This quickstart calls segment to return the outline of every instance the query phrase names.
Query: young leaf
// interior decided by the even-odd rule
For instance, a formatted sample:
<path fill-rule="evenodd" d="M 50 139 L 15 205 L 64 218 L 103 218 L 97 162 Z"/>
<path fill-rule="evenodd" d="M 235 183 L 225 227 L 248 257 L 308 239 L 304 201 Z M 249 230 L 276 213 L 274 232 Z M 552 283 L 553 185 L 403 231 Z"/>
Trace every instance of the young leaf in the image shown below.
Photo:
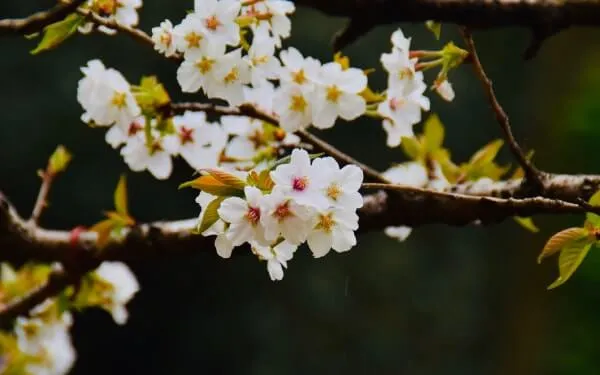
<path fill-rule="evenodd" d="M 589 226 L 596 228 L 600 227 L 600 216 L 596 214 L 588 212 L 587 214 L 586 212 L 586 227 Z M 590 198 L 589 203 L 590 205 L 595 206 L 600 206 L 600 190 L 599 190 Z"/>
<path fill-rule="evenodd" d="M 531 232 L 535 233 L 539 232 L 539 228 L 535 225 L 532 218 L 530 217 L 514 217 L 514 220 L 520 225 L 527 230 Z"/>
<path fill-rule="evenodd" d="M 207 173 L 223 184 L 234 188 L 243 190 L 246 185 L 244 181 L 236 176 L 232 174 L 222 170 L 216 169 L 203 169 L 203 171 Z"/>
<path fill-rule="evenodd" d="M 120 178 L 114 193 L 114 200 L 115 208 L 117 213 L 123 216 L 129 216 L 128 211 L 128 204 L 126 180 L 126 176 L 122 174 Z"/>
<path fill-rule="evenodd" d="M 442 23 L 429 20 L 425 22 L 427 29 L 431 31 L 434 35 L 437 40 L 441 39 L 440 38 L 441 32 L 441 24 Z"/>
<path fill-rule="evenodd" d="M 243 190 L 238 188 L 226 185 L 214 177 L 210 175 L 205 175 L 199 177 L 195 179 L 184 183 L 179 186 L 179 188 L 191 187 L 208 193 L 213 195 L 225 197 L 236 196 L 243 196 Z"/>
<path fill-rule="evenodd" d="M 572 227 L 559 232 L 552 236 L 547 242 L 537 260 L 539 264 L 543 259 L 552 255 L 565 247 L 570 246 L 585 238 L 589 236 L 590 234 L 588 230 L 584 228 Z"/>
<path fill-rule="evenodd" d="M 76 32 L 79 26 L 83 24 L 84 20 L 83 16 L 74 13 L 68 16 L 63 20 L 44 27 L 44 34 L 41 41 L 35 49 L 31 51 L 31 54 L 37 54 L 41 52 L 49 50 L 56 47 Z"/>
<path fill-rule="evenodd" d="M 268 170 L 264 170 L 259 173 L 255 171 L 251 171 L 248 176 L 247 179 L 248 184 L 256 187 L 264 192 L 271 192 L 274 186 L 274 183 L 270 176 L 270 172 Z"/>
<path fill-rule="evenodd" d="M 421 160 L 424 156 L 424 149 L 420 142 L 414 137 L 402 137 L 401 146 L 405 154 L 413 160 Z"/>
<path fill-rule="evenodd" d="M 500 139 L 491 142 L 486 145 L 472 156 L 470 160 L 469 164 L 474 167 L 482 167 L 492 162 L 496 157 L 504 142 Z"/>
<path fill-rule="evenodd" d="M 140 106 L 150 112 L 156 108 L 162 107 L 166 105 L 170 102 L 170 98 L 165 88 L 158 80 L 156 76 L 147 76 L 142 78 L 139 86 L 135 86 L 133 91 L 137 101 Z"/>
<path fill-rule="evenodd" d="M 197 229 L 197 233 L 202 233 L 212 226 L 220 218 L 218 214 L 218 210 L 221 204 L 227 197 L 218 197 L 209 203 L 204 213 L 202 221 L 199 225 Z"/>
<path fill-rule="evenodd" d="M 562 250 L 559 256 L 559 276 L 548 288 L 549 290 L 558 287 L 567 281 L 573 274 L 582 262 L 589 251 L 592 245 L 591 243 L 577 242 L 566 247 Z"/>
<path fill-rule="evenodd" d="M 426 121 L 424 127 L 424 131 L 425 147 L 428 152 L 434 151 L 438 149 L 442 146 L 444 138 L 444 128 L 439 118 L 436 114 L 432 114 Z"/>
<path fill-rule="evenodd" d="M 55 175 L 65 170 L 70 162 L 72 158 L 72 156 L 68 150 L 63 146 L 59 145 L 50 157 L 48 165 L 48 172 L 53 175 Z"/>
<path fill-rule="evenodd" d="M 106 219 L 99 222 L 93 226 L 89 230 L 92 232 L 96 232 L 98 236 L 97 241 L 97 245 L 100 249 L 107 245 L 109 239 L 112 232 L 115 227 L 114 221 L 110 219 Z"/>

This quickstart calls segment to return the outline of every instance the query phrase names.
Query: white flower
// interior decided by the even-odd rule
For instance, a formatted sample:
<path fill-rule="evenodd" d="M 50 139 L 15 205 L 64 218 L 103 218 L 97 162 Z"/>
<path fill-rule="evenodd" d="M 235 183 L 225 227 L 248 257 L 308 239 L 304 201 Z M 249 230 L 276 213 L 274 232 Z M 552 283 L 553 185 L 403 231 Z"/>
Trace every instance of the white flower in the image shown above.
<path fill-rule="evenodd" d="M 125 143 L 131 138 L 139 136 L 140 132 L 144 132 L 144 125 L 145 121 L 144 117 L 138 117 L 132 121 L 126 130 L 119 126 L 113 126 L 106 132 L 105 137 L 105 141 L 115 149 L 121 145 Z"/>
<path fill-rule="evenodd" d="M 173 26 L 170 20 L 167 19 L 161 23 L 159 27 L 152 28 L 152 39 L 154 43 L 154 48 L 161 53 L 168 57 L 173 56 L 176 52 L 176 44 L 174 40 L 173 31 Z"/>
<path fill-rule="evenodd" d="M 204 236 L 216 235 L 215 243 L 215 247 L 218 255 L 224 258 L 229 258 L 231 255 L 234 247 L 232 242 L 227 237 L 225 230 L 225 223 L 220 219 L 219 219 L 203 232 L 201 234 Z M 211 202 L 218 198 L 205 192 L 200 192 L 195 201 L 201 206 L 201 211 L 198 219 L 198 223 L 202 223 L 206 210 Z"/>
<path fill-rule="evenodd" d="M 393 238 L 401 242 L 405 241 L 408 238 L 412 231 L 412 228 L 407 226 L 398 226 L 394 227 L 387 227 L 384 229 L 384 233 L 389 237 Z"/>
<path fill-rule="evenodd" d="M 254 106 L 259 110 L 265 113 L 270 114 L 274 114 L 274 98 L 276 93 L 276 89 L 272 83 L 268 81 L 262 81 L 259 85 L 252 87 L 244 86 L 244 92 L 245 102 Z"/>
<path fill-rule="evenodd" d="M 410 49 L 411 38 L 406 38 L 403 33 L 401 29 L 398 29 L 392 34 L 391 39 L 393 46 L 403 52 L 409 54 L 407 53 L 411 50 Z"/>
<path fill-rule="evenodd" d="M 281 68 L 281 65 L 278 59 L 274 56 L 275 50 L 275 43 L 269 35 L 268 24 L 263 24 L 264 26 L 257 27 L 254 32 L 252 44 L 248 51 L 248 55 L 247 58 L 251 67 L 251 81 L 253 86 L 257 87 L 267 80 L 272 80 L 277 78 Z"/>
<path fill-rule="evenodd" d="M 215 71 L 219 61 L 225 53 L 225 47 L 223 44 L 213 43 L 209 43 L 202 49 L 188 53 L 177 71 L 177 79 L 182 91 L 192 93 L 196 92 L 202 88 L 206 92 L 208 87 L 214 83 L 215 79 Z"/>
<path fill-rule="evenodd" d="M 445 100 L 449 102 L 453 101 L 455 97 L 455 93 L 453 88 L 450 82 L 446 79 L 438 83 L 437 82 L 434 84 L 434 88 L 437 93 Z"/>
<path fill-rule="evenodd" d="M 184 57 L 187 58 L 190 54 L 203 51 L 207 46 L 210 43 L 205 34 L 201 20 L 192 13 L 187 15 L 181 22 L 181 23 L 175 26 L 172 33 L 175 45 L 177 50 L 184 53 Z"/>
<path fill-rule="evenodd" d="M 424 165 L 418 162 L 405 162 L 407 163 L 398 164 L 383 172 L 383 176 L 391 182 L 397 184 L 419 187 L 424 187 L 428 182 L 428 175 L 427 170 Z"/>
<path fill-rule="evenodd" d="M 284 83 L 292 83 L 300 86 L 306 90 L 311 90 L 314 86 L 313 77 L 317 77 L 319 73 L 321 65 L 319 61 L 310 57 L 304 58 L 298 50 L 292 47 L 291 47 L 286 50 L 280 52 L 280 58 L 283 66 L 280 72 L 280 80 Z"/>
<path fill-rule="evenodd" d="M 104 297 L 109 301 L 108 305 L 103 307 L 110 311 L 114 319 L 117 324 L 125 324 L 128 318 L 128 313 L 125 306 L 139 290 L 139 285 L 135 276 L 125 264 L 120 262 L 114 262 L 104 261 L 94 272 L 95 276 L 110 287 L 105 291 L 106 295 Z"/>
<path fill-rule="evenodd" d="M 316 225 L 308 235 L 307 240 L 308 245 L 316 258 L 321 257 L 327 254 L 331 248 L 338 252 L 344 252 L 349 250 L 356 245 L 356 238 L 354 232 L 358 227 L 358 215 L 353 211 L 335 208 L 318 213 L 317 216 Z"/>
<path fill-rule="evenodd" d="M 86 122 L 93 121 L 96 125 L 103 126 L 108 126 L 116 124 L 126 130 L 132 121 L 139 115 L 141 111 L 130 90 L 129 84 L 119 72 L 113 69 L 106 69 L 100 60 L 93 60 L 88 62 L 87 66 L 81 69 L 85 76 L 79 82 L 77 96 L 79 102 L 86 112 L 81 118 Z"/>
<path fill-rule="evenodd" d="M 379 104 L 377 110 L 380 115 L 384 116 L 383 127 L 387 134 L 387 145 L 390 147 L 397 147 L 401 142 L 401 137 L 413 137 L 413 125 L 421 121 L 422 115 L 422 109 L 429 110 L 429 100 L 421 94 L 426 87 L 423 83 L 422 87 L 407 93 L 399 89 L 389 90 L 385 101 Z"/>
<path fill-rule="evenodd" d="M 249 16 L 253 15 L 260 16 L 258 27 L 262 27 L 263 24 L 268 25 L 277 47 L 281 47 L 281 40 L 289 37 L 291 30 L 291 22 L 287 15 L 293 13 L 295 10 L 295 6 L 291 1 L 281 0 L 265 0 L 252 5 L 244 13 Z"/>
<path fill-rule="evenodd" d="M 51 375 L 60 375 L 67 374 L 72 367 L 76 358 L 76 354 L 71 341 L 70 335 L 68 330 L 72 323 L 72 318 L 69 312 L 65 312 L 57 319 L 50 321 L 46 321 L 39 318 L 27 319 L 20 317 L 16 320 L 15 331 L 19 350 L 26 354 L 34 357 L 36 361 L 26 364 L 25 368 L 28 374 Z"/>
<path fill-rule="evenodd" d="M 142 6 L 142 0 L 91 0 L 87 3 L 95 13 L 114 21 L 125 26 L 135 26 L 139 23 L 139 18 L 136 10 Z M 90 22 L 85 24 L 79 28 L 80 32 L 87 33 L 93 29 L 93 23 Z M 103 26 L 99 26 L 98 30 L 110 35 L 116 33 L 116 30 Z"/>
<path fill-rule="evenodd" d="M 214 80 L 208 81 L 204 87 L 207 95 L 212 98 L 219 98 L 228 101 L 231 106 L 238 106 L 244 102 L 244 85 L 250 83 L 251 76 L 249 63 L 241 57 L 241 49 L 237 49 L 226 54 L 220 58 L 214 68 Z"/>
<path fill-rule="evenodd" d="M 361 169 L 354 165 L 346 165 L 341 170 L 335 159 L 331 157 L 325 157 L 323 158 L 318 158 L 313 161 L 312 165 L 316 172 L 320 175 L 322 180 L 325 181 L 322 193 L 328 200 L 331 206 L 349 210 L 355 210 L 363 206 L 363 199 L 361 195 L 358 191 L 360 189 L 363 179 L 363 173 Z"/>
<path fill-rule="evenodd" d="M 279 166 L 269 174 L 276 185 L 274 189 L 280 191 L 292 198 L 300 204 L 310 206 L 317 208 L 327 208 L 329 203 L 326 197 L 322 194 L 322 190 L 325 186 L 325 182 L 311 164 L 310 158 L 308 154 L 305 150 L 295 149 L 292 151 L 290 163 Z"/>
<path fill-rule="evenodd" d="M 205 34 L 212 40 L 216 42 L 233 46 L 239 45 L 240 41 L 240 33 L 238 24 L 236 22 L 236 18 L 240 12 L 241 4 L 240 0 L 195 0 L 195 8 L 194 17 L 197 17 L 200 21 Z"/>
<path fill-rule="evenodd" d="M 272 281 L 277 281 L 282 280 L 284 275 L 283 268 L 287 268 L 287 262 L 293 258 L 293 255 L 297 248 L 297 246 L 286 241 L 284 241 L 273 247 L 269 246 L 264 246 L 259 244 L 253 243 L 252 246 L 253 251 L 262 259 L 267 261 L 267 269 Z"/>
<path fill-rule="evenodd" d="M 313 210 L 306 206 L 302 206 L 293 199 L 285 195 L 279 190 L 275 189 L 271 194 L 267 195 L 263 201 L 263 209 L 261 219 L 265 232 L 265 238 L 270 241 L 275 241 L 280 235 L 285 239 L 291 243 L 297 245 L 305 241 L 310 227 L 313 214 Z"/>
<path fill-rule="evenodd" d="M 280 120 L 280 125 L 285 131 L 293 132 L 308 127 L 312 121 L 312 109 L 310 101 L 310 96 L 306 91 L 302 90 L 300 86 L 291 84 L 283 84 L 277 91 L 274 98 L 274 107 Z"/>
<path fill-rule="evenodd" d="M 175 128 L 175 134 L 169 137 L 173 137 L 179 154 L 185 159 L 187 163 L 195 169 L 200 169 L 214 167 L 218 165 L 221 152 L 224 148 L 227 142 L 227 135 L 223 129 L 217 124 L 207 123 L 205 112 L 186 112 L 181 116 L 177 116 L 173 117 L 173 124 Z"/>
<path fill-rule="evenodd" d="M 238 197 L 232 197 L 228 198 L 222 202 L 218 210 L 219 217 L 230 225 L 226 233 L 227 238 L 235 247 L 245 242 L 256 241 L 260 243 L 265 243 L 264 236 L 264 229 L 261 224 L 262 212 L 262 203 L 264 199 L 261 191 L 254 187 L 248 186 L 244 188 L 245 200 Z"/>
<path fill-rule="evenodd" d="M 239 165 L 248 165 L 252 163 L 252 159 L 263 149 L 267 146 L 262 122 L 257 120 L 246 117 L 232 116 L 222 116 L 221 121 L 226 132 L 235 136 L 227 144 L 225 150 L 225 155 L 230 158 L 237 160 Z"/>
<path fill-rule="evenodd" d="M 366 110 L 366 103 L 364 98 L 359 95 L 367 86 L 367 77 L 361 70 L 354 68 L 349 68 L 344 71 L 339 63 L 332 62 L 322 66 L 319 76 L 319 83 L 316 88 L 313 110 L 313 123 L 315 127 L 322 129 L 329 128 L 333 126 L 338 116 L 346 120 L 352 120 L 363 114 Z"/>
<path fill-rule="evenodd" d="M 163 180 L 170 176 L 172 169 L 172 164 L 171 155 L 175 150 L 175 145 L 172 144 L 172 138 L 160 138 L 158 134 L 155 134 L 150 145 L 147 144 L 144 135 L 140 133 L 140 135 L 129 139 L 125 147 L 121 148 L 121 154 L 128 165 L 133 171 L 139 172 L 147 169 L 155 178 Z"/>
<path fill-rule="evenodd" d="M 381 55 L 381 62 L 388 74 L 388 88 L 402 88 L 406 85 L 410 85 L 412 81 L 423 81 L 423 72 L 416 72 L 415 65 L 418 59 L 409 59 L 408 51 L 404 51 L 394 48 L 392 52 L 387 54 L 385 53 Z"/>

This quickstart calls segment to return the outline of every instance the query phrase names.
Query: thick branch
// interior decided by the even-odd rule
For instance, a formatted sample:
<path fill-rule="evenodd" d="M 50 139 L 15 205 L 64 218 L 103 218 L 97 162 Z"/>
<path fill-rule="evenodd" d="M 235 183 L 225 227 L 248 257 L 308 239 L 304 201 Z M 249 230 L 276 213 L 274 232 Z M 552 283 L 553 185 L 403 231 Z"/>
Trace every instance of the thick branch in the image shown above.
<path fill-rule="evenodd" d="M 310 7 L 331 15 L 370 20 L 376 24 L 383 24 L 401 22 L 423 22 L 429 20 L 433 20 L 479 28 L 484 28 L 510 26 L 521 26 L 530 27 L 540 25 L 551 25 L 564 27 L 572 25 L 591 26 L 600 26 L 600 3 L 596 0 L 294 0 L 295 4 Z"/>
<path fill-rule="evenodd" d="M 6 19 L 0 20 L 0 36 L 5 35 L 32 34 L 40 31 L 45 27 L 51 24 L 59 21 L 75 11 L 78 7 L 87 0 L 74 0 L 68 3 L 60 4 L 48 11 L 41 11 L 25 18 L 21 19 Z"/>
<path fill-rule="evenodd" d="M 498 182 L 485 188 L 472 184 L 463 184 L 453 187 L 445 194 L 412 187 L 400 187 L 389 193 L 381 192 L 365 196 L 365 206 L 359 210 L 361 232 L 381 230 L 387 226 L 394 225 L 417 226 L 436 223 L 461 226 L 474 223 L 489 224 L 496 223 L 513 216 L 528 216 L 542 214 L 554 214 L 583 213 L 587 208 L 572 202 L 582 199 L 587 200 L 600 186 L 600 176 L 546 175 L 543 181 L 545 198 L 521 198 L 525 192 L 521 180 Z M 177 253 L 192 253 L 200 251 L 214 251 L 213 238 L 192 234 L 197 224 L 197 219 L 168 222 L 157 222 L 139 225 L 132 229 L 121 242 L 111 242 L 100 253 L 95 245 L 96 233 L 83 232 L 74 244 L 71 232 L 45 229 L 29 224 L 21 218 L 7 200 L 0 195 L 0 261 L 19 263 L 29 260 L 69 262 L 74 253 L 92 254 L 96 260 L 116 260 L 129 261 L 175 255 Z"/>

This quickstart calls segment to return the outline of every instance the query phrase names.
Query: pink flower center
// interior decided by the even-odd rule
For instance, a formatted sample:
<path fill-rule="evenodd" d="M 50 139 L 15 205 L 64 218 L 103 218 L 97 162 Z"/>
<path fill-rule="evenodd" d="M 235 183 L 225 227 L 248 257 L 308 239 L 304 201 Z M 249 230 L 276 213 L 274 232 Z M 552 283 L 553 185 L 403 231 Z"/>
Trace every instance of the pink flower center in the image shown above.
<path fill-rule="evenodd" d="M 289 199 L 283 203 L 279 204 L 276 208 L 273 214 L 278 220 L 280 222 L 293 215 L 289 207 L 290 203 Z"/>
<path fill-rule="evenodd" d="M 251 224 L 255 226 L 259 222 L 261 213 L 260 208 L 256 207 L 249 207 L 249 208 L 246 214 L 247 219 Z"/>
<path fill-rule="evenodd" d="M 293 190 L 298 191 L 303 191 L 307 188 L 309 184 L 309 180 L 308 177 L 304 176 L 302 177 L 294 177 L 292 181 L 292 186 Z"/>
<path fill-rule="evenodd" d="M 131 123 L 128 129 L 128 136 L 132 137 L 133 136 L 143 129 L 142 125 L 135 121 Z"/>
<path fill-rule="evenodd" d="M 193 137 L 194 129 L 188 128 L 187 129 L 184 125 L 180 130 L 180 135 L 179 133 L 181 144 L 183 145 L 187 143 L 193 143 Z"/>

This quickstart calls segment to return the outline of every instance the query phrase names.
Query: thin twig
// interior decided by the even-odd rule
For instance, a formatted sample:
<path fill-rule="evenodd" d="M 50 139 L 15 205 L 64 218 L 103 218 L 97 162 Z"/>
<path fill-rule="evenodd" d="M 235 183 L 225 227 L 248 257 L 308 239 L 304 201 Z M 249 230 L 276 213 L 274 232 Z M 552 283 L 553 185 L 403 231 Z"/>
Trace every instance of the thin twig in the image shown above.
<path fill-rule="evenodd" d="M 44 210 L 48 204 L 47 198 L 52 184 L 54 179 L 55 174 L 48 173 L 48 171 L 42 171 L 41 174 L 42 182 L 31 216 L 29 220 L 30 223 L 37 224 Z"/>
<path fill-rule="evenodd" d="M 358 161 L 355 159 L 339 150 L 332 145 L 311 133 L 306 130 L 299 130 L 297 133 L 299 137 L 307 143 L 311 144 L 318 150 L 322 151 L 338 160 L 348 164 L 353 164 L 362 169 L 364 174 L 371 179 L 383 183 L 390 183 L 381 173 L 367 165 Z"/>
<path fill-rule="evenodd" d="M 72 2 L 60 4 L 49 10 L 41 11 L 21 19 L 6 19 L 0 20 L 0 35 L 11 35 L 20 34 L 24 35 L 31 34 L 41 31 L 45 27 L 51 24 L 59 21 L 75 11 L 77 8 L 87 0 L 73 0 Z"/>
<path fill-rule="evenodd" d="M 527 157 L 525 153 L 519 145 L 513 134 L 509 118 L 497 99 L 493 88 L 493 84 L 487 75 L 479 59 L 471 31 L 466 27 L 461 29 L 470 56 L 470 60 L 477 76 L 482 83 L 486 92 L 487 97 L 494 112 L 496 119 L 502 129 L 505 138 L 514 156 L 524 171 L 526 178 L 526 183 L 533 185 L 533 187 L 539 190 L 543 187 L 542 174 L 531 162 Z"/>
<path fill-rule="evenodd" d="M 144 44 L 154 47 L 154 43 L 151 37 L 143 31 L 139 29 L 121 24 L 111 19 L 105 18 L 87 9 L 78 9 L 76 12 L 85 17 L 90 21 L 97 25 L 99 25 L 122 32 L 130 36 L 134 39 Z M 177 61 L 182 61 L 182 56 L 177 53 L 167 58 Z"/>
<path fill-rule="evenodd" d="M 263 112 L 251 105 L 245 104 L 239 107 L 233 107 L 221 106 L 209 103 L 198 103 L 190 102 L 188 103 L 176 103 L 170 104 L 167 110 L 173 113 L 181 113 L 188 110 L 193 111 L 202 111 L 218 115 L 224 115 L 243 116 L 257 119 L 268 122 L 279 127 L 279 121 L 276 117 Z M 375 181 L 385 183 L 390 182 L 374 169 L 360 162 L 313 134 L 305 130 L 299 130 L 296 134 L 306 143 L 310 144 L 318 151 L 322 151 L 343 163 L 356 165 L 361 168 L 366 176 Z"/>

